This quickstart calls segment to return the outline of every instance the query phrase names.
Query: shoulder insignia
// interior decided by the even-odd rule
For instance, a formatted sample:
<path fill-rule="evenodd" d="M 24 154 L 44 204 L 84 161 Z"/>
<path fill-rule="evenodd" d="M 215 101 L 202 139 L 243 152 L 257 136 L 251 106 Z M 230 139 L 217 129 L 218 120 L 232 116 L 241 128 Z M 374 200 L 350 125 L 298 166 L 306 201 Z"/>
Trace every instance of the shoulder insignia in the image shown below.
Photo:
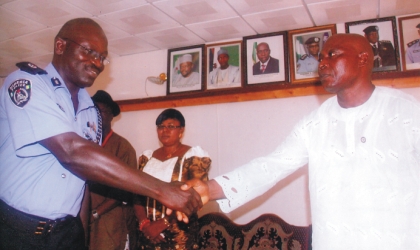
<path fill-rule="evenodd" d="M 40 68 L 34 64 L 33 64 L 29 62 L 20 62 L 15 65 L 20 68 L 20 70 L 24 71 L 33 75 L 40 74 L 38 75 L 46 74 L 48 73 L 44 70 Z"/>
<path fill-rule="evenodd" d="M 58 78 L 54 77 L 52 79 L 51 77 L 51 82 L 54 87 L 61 86 L 61 82 Z"/>
<path fill-rule="evenodd" d="M 18 107 L 22 108 L 29 102 L 31 95 L 31 81 L 26 79 L 19 79 L 15 81 L 8 87 L 8 90 L 9 96 L 12 102 Z"/>
<path fill-rule="evenodd" d="M 309 55 L 305 54 L 300 57 L 301 60 L 305 60 L 308 56 Z"/>
<path fill-rule="evenodd" d="M 382 40 L 379 42 L 386 43 L 391 43 L 391 41 L 387 40 Z"/>
<path fill-rule="evenodd" d="M 410 47 L 420 41 L 420 39 L 415 39 L 417 40 L 412 41 L 406 45 L 409 47 Z"/>

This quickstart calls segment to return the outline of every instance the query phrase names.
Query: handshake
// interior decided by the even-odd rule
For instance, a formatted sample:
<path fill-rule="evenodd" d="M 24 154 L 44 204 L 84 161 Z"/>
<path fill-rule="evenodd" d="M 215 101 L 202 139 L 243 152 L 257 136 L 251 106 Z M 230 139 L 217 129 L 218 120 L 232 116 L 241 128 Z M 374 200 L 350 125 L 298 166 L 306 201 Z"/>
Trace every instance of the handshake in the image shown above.
<path fill-rule="evenodd" d="M 189 191 L 193 193 L 191 199 L 185 207 L 179 208 L 174 204 L 166 204 L 167 207 L 173 207 L 176 211 L 176 216 L 179 221 L 183 221 L 188 224 L 188 216 L 198 211 L 210 200 L 213 200 L 225 198 L 223 191 L 220 186 L 215 180 L 203 181 L 199 179 L 192 179 L 180 184 L 179 183 L 181 191 Z M 166 213 L 168 215 L 172 214 L 173 209 L 167 208 Z"/>

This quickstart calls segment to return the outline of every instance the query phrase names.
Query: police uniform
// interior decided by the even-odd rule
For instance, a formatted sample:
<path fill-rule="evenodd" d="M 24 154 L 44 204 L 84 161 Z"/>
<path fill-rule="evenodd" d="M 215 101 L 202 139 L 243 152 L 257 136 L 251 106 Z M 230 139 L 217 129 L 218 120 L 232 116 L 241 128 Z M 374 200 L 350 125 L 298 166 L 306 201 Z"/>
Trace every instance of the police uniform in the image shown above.
<path fill-rule="evenodd" d="M 420 39 L 417 39 L 407 44 L 408 47 L 406 53 L 406 62 L 409 63 L 420 63 Z"/>
<path fill-rule="evenodd" d="M 298 61 L 296 65 L 297 67 L 297 73 L 302 74 L 314 72 L 318 72 L 318 63 L 319 65 L 318 59 L 313 56 L 309 53 L 301 56 Z M 306 40 L 305 45 L 308 46 L 311 44 L 315 43 L 319 44 L 321 38 L 317 37 L 311 37 Z"/>
<path fill-rule="evenodd" d="M 406 57 L 406 63 L 420 63 L 420 39 L 417 39 L 407 44 Z M 416 28 L 420 29 L 420 22 L 416 27 Z"/>
<path fill-rule="evenodd" d="M 383 40 L 378 42 L 378 51 L 377 56 L 378 54 L 381 59 L 382 63 L 374 66 L 376 67 L 395 66 L 396 66 L 396 59 L 395 50 L 391 42 L 387 40 Z"/>
<path fill-rule="evenodd" d="M 302 56 L 301 56 L 297 63 L 297 73 L 301 74 L 311 72 L 317 72 L 318 68 L 319 61 L 314 57 L 311 55 L 306 54 Z"/>
<path fill-rule="evenodd" d="M 371 44 L 373 52 L 374 52 L 374 67 L 377 68 L 391 66 L 396 66 L 396 57 L 395 50 L 390 40 L 382 40 L 380 41 L 379 41 L 375 44 Z M 375 25 L 376 26 L 370 26 L 366 27 L 363 31 L 367 35 L 371 32 L 379 32 L 379 28 Z"/>
<path fill-rule="evenodd" d="M 80 89 L 78 94 L 79 104 L 77 112 L 75 113 L 70 93 L 59 74 L 51 63 L 43 70 L 30 63 L 22 63 L 20 69 L 10 74 L 5 80 L 0 92 L 0 199 L 9 206 L 21 212 L 52 220 L 69 216 L 77 216 L 83 196 L 85 181 L 72 173 L 60 164 L 56 157 L 38 142 L 57 135 L 69 132 L 73 132 L 88 140 L 99 142 L 101 137 L 101 130 L 98 125 L 101 121 L 90 97 L 85 89 Z"/>

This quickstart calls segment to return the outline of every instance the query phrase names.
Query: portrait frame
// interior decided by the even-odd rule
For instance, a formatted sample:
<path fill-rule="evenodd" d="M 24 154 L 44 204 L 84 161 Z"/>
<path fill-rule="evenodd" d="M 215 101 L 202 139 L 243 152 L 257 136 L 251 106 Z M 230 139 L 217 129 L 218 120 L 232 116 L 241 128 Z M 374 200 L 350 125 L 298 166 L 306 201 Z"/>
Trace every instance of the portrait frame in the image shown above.
<path fill-rule="evenodd" d="M 373 74 L 381 73 L 386 72 L 396 72 L 401 71 L 398 40 L 398 36 L 395 16 L 391 16 L 393 17 L 388 17 L 364 20 L 352 22 L 346 22 L 345 27 L 346 33 L 355 33 L 360 35 L 365 36 L 365 32 L 363 30 L 368 27 L 375 26 L 377 27 L 377 31 L 379 36 L 378 41 L 378 47 L 379 54 L 374 55 L 375 65 L 373 69 Z M 391 43 L 392 47 L 388 44 Z M 392 48 L 394 51 L 392 54 Z M 382 46 L 379 44 L 383 44 Z"/>
<path fill-rule="evenodd" d="M 204 48 L 204 44 L 200 44 L 202 45 L 197 45 L 179 48 L 168 49 L 167 79 L 167 95 L 182 93 L 188 93 L 192 92 L 201 91 L 204 89 L 203 72 Z M 178 59 L 184 61 L 186 57 L 182 57 L 187 54 L 191 55 L 192 66 L 191 73 L 188 77 L 194 77 L 195 80 L 182 80 L 186 78 L 184 78 L 181 73 L 181 69 L 180 64 Z"/>
<path fill-rule="evenodd" d="M 336 25 L 334 23 L 333 25 L 329 25 L 314 27 L 299 29 L 288 31 L 289 43 L 289 51 L 290 63 L 293 67 L 290 70 L 292 84 L 315 83 L 318 79 L 318 61 L 315 56 L 310 56 L 309 49 L 304 43 L 314 41 L 314 42 L 319 44 L 318 56 L 322 49 L 323 45 L 329 37 L 337 33 Z"/>
<path fill-rule="evenodd" d="M 420 61 L 412 61 L 408 58 L 407 53 L 411 53 L 408 46 L 416 40 L 420 40 L 420 36 L 419 29 L 415 27 L 420 23 L 420 14 L 408 16 L 403 17 L 399 17 L 398 20 L 400 36 L 401 57 L 402 59 L 402 71 L 420 70 Z M 420 56 L 420 51 L 416 49 L 417 52 Z M 411 45 L 412 46 L 415 44 Z"/>
<path fill-rule="evenodd" d="M 234 88 L 238 88 L 242 87 L 244 82 L 242 62 L 243 58 L 242 54 L 243 52 L 243 44 L 241 39 L 237 41 L 232 41 L 223 43 L 207 44 L 205 46 L 206 59 L 205 68 L 206 66 L 205 73 L 206 90 L 210 91 L 220 89 Z M 218 51 L 222 48 L 228 52 L 229 59 L 228 63 L 229 67 L 232 66 L 233 71 L 227 71 L 223 75 L 219 69 L 221 64 L 218 61 Z"/>
<path fill-rule="evenodd" d="M 288 64 L 289 66 L 287 52 L 288 48 L 287 31 L 282 31 L 280 32 L 276 32 L 257 35 L 247 36 L 243 37 L 244 55 L 245 55 L 243 60 L 245 72 L 245 86 L 249 86 L 259 84 L 283 84 L 288 82 L 289 75 Z M 255 71 L 260 62 L 256 47 L 261 43 L 268 43 L 270 60 L 268 62 L 267 67 L 268 69 L 271 59 L 274 59 L 271 64 L 275 63 L 277 67 L 269 67 L 273 69 L 269 70 L 265 73 L 259 73 Z"/>

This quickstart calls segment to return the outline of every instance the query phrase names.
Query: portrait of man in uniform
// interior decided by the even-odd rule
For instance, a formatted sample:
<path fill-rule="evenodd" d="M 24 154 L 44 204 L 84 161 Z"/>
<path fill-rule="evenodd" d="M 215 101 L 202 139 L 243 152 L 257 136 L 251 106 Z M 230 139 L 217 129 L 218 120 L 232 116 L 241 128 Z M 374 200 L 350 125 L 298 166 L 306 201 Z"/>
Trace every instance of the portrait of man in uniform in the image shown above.
<path fill-rule="evenodd" d="M 305 45 L 307 53 L 303 55 L 298 59 L 297 64 L 297 73 L 302 74 L 308 73 L 311 72 L 317 72 L 318 70 L 318 58 L 320 50 L 320 43 L 321 39 L 319 37 L 313 36 L 312 36 L 305 41 Z"/>
<path fill-rule="evenodd" d="M 416 63 L 420 63 L 420 39 L 415 39 L 407 44 L 406 57 L 406 62 L 409 64 Z M 420 23 L 416 25 L 417 31 L 417 32 L 420 38 Z"/>
<path fill-rule="evenodd" d="M 399 24 L 400 36 L 401 52 L 401 56 L 402 60 L 403 70 L 407 70 L 420 69 L 420 14 L 415 15 L 402 17 L 398 18 Z"/>
<path fill-rule="evenodd" d="M 334 34 L 336 34 L 336 25 L 325 25 L 323 26 L 294 30 L 289 32 L 289 53 L 291 72 L 291 83 L 304 83 L 313 82 L 318 80 L 318 75 L 319 55 L 326 41 Z"/>
<path fill-rule="evenodd" d="M 376 25 L 372 25 L 363 29 L 364 35 L 367 39 L 371 45 L 372 49 L 374 53 L 374 68 L 389 67 L 396 67 L 396 63 L 395 48 L 390 40 L 380 40 L 379 31 L 379 27 Z"/>
<path fill-rule="evenodd" d="M 385 17 L 387 18 L 376 19 L 345 23 L 347 33 L 354 33 L 359 34 L 365 37 L 371 45 L 374 56 L 374 65 L 373 72 L 392 71 L 398 70 L 400 62 L 399 61 L 399 56 L 398 43 L 398 38 L 396 28 L 396 21 L 395 17 Z"/>

